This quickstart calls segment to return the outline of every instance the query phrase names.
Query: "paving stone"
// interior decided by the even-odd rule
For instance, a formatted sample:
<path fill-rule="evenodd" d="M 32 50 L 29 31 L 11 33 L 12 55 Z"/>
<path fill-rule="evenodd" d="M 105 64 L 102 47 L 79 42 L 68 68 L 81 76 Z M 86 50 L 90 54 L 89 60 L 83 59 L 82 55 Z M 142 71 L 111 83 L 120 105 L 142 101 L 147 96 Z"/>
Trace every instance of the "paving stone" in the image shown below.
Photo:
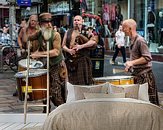
<path fill-rule="evenodd" d="M 6 103 L 5 104 L 1 104 L 0 102 L 0 108 L 4 107 L 8 107 L 10 105 Z"/>
<path fill-rule="evenodd" d="M 16 102 L 13 100 L 2 100 L 0 103 L 1 104 L 10 104 Z"/>
<path fill-rule="evenodd" d="M 24 105 L 20 104 L 22 105 L 19 105 L 11 106 L 12 109 L 24 109 Z"/>
<path fill-rule="evenodd" d="M 0 112 L 2 112 L 6 110 L 14 111 L 8 106 L 4 107 L 0 107 Z"/>

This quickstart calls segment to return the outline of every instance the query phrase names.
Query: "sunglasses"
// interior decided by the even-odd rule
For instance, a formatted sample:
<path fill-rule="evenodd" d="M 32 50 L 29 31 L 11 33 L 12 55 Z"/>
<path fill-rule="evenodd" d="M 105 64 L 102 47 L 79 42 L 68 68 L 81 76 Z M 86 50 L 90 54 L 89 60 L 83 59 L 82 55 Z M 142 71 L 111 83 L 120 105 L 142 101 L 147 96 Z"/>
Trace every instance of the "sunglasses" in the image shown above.
<path fill-rule="evenodd" d="M 43 23 L 47 23 L 52 22 L 52 19 L 42 19 L 41 22 Z"/>
<path fill-rule="evenodd" d="M 46 23 L 53 22 L 51 20 L 49 21 L 41 21 L 41 23 Z"/>

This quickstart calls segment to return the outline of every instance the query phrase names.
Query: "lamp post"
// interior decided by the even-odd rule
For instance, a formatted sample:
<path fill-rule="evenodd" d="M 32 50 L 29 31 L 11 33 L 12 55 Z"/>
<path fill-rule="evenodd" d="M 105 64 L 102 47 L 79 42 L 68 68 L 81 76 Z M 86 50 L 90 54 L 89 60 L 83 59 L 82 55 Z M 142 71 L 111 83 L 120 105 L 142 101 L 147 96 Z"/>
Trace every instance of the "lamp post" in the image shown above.
<path fill-rule="evenodd" d="M 14 26 L 16 23 L 16 19 L 15 21 L 16 14 L 15 7 L 16 1 L 14 0 L 10 0 L 6 1 L 9 2 L 9 21 L 10 25 L 9 23 L 10 27 L 9 25 L 9 31 L 11 38 L 11 42 L 13 42 L 14 30 Z"/>

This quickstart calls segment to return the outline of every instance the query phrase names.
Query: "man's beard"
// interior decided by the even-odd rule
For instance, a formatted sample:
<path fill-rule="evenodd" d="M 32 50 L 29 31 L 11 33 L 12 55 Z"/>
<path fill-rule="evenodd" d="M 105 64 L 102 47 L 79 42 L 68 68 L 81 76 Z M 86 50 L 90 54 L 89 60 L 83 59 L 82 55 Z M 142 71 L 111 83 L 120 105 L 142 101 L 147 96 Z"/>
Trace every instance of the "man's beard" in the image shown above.
<path fill-rule="evenodd" d="M 46 27 L 41 27 L 41 31 L 42 35 L 43 35 L 46 29 Z"/>
<path fill-rule="evenodd" d="M 49 40 L 51 36 L 51 34 L 52 28 L 46 27 L 41 27 L 41 31 L 42 35 L 43 36 L 45 40 Z"/>

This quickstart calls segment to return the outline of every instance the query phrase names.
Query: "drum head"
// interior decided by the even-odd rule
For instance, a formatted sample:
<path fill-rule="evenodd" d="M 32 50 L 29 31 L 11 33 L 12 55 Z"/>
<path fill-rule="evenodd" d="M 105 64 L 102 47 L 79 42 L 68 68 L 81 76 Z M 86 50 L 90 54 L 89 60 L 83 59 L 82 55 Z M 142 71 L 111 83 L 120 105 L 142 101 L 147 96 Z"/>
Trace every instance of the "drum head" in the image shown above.
<path fill-rule="evenodd" d="M 47 70 L 45 69 L 30 69 L 29 72 L 29 77 L 36 77 L 41 76 L 47 73 Z M 23 78 L 26 77 L 27 73 L 27 70 L 23 71 L 21 71 L 16 73 L 15 76 L 15 77 L 19 78 Z"/>
<path fill-rule="evenodd" d="M 41 61 L 33 60 L 35 59 L 30 59 L 29 62 L 29 68 L 32 69 L 42 68 L 43 67 L 43 63 Z M 19 66 L 24 67 L 22 68 L 27 68 L 27 59 L 23 59 L 19 61 Z"/>
<path fill-rule="evenodd" d="M 108 77 L 103 77 L 95 78 L 94 80 L 96 84 L 102 83 L 109 82 L 115 85 L 119 85 L 132 84 L 134 83 L 133 78 L 133 76 L 106 76 Z"/>
<path fill-rule="evenodd" d="M 103 77 L 95 78 L 95 80 L 101 80 L 105 81 L 110 80 L 123 79 L 129 79 L 133 77 L 134 76 L 130 76 L 122 75 L 120 76 L 109 76 Z"/>

